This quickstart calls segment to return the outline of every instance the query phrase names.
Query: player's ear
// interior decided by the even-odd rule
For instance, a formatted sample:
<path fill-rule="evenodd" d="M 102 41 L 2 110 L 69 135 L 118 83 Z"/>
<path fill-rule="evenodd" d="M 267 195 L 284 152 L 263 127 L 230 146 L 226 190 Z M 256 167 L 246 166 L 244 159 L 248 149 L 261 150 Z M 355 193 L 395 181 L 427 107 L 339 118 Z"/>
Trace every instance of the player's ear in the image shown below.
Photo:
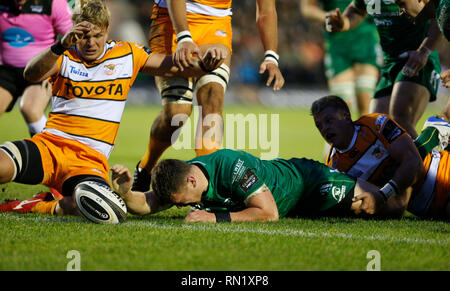
<path fill-rule="evenodd" d="M 196 178 L 194 176 L 190 175 L 188 175 L 186 179 L 188 185 L 192 185 L 193 188 L 195 188 L 197 183 Z"/>

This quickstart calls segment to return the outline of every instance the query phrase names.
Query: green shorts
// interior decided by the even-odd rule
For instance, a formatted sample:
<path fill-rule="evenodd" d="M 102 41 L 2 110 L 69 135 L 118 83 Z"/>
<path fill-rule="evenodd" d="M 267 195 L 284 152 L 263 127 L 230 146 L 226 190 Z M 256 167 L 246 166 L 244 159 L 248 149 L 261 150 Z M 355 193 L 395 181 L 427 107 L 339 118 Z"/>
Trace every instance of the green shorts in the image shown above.
<path fill-rule="evenodd" d="M 430 102 L 435 101 L 440 79 L 439 75 L 441 71 L 439 57 L 437 51 L 433 51 L 430 55 L 427 63 L 417 76 L 413 77 L 407 77 L 403 75 L 402 70 L 408 59 L 385 60 L 385 64 L 381 70 L 381 78 L 375 91 L 374 98 L 379 98 L 392 95 L 391 94 L 395 83 L 403 81 L 407 81 L 416 83 L 425 86 L 430 93 Z"/>
<path fill-rule="evenodd" d="M 352 38 L 346 41 L 340 40 L 342 39 L 335 40 L 328 38 L 325 43 L 325 51 L 326 51 L 324 59 L 325 73 L 327 79 L 330 79 L 342 72 L 352 67 L 356 64 L 370 64 L 380 69 L 382 62 L 382 50 L 378 40 L 378 36 L 373 34 L 367 34 L 365 37 L 357 39 Z"/>
<path fill-rule="evenodd" d="M 294 158 L 289 160 L 299 171 L 303 180 L 303 194 L 295 207 L 289 212 L 287 216 L 326 216 L 331 215 L 336 216 L 346 216 L 351 215 L 350 209 L 352 202 L 356 180 L 344 173 L 338 171 L 316 161 L 303 158 L 299 159 Z"/>

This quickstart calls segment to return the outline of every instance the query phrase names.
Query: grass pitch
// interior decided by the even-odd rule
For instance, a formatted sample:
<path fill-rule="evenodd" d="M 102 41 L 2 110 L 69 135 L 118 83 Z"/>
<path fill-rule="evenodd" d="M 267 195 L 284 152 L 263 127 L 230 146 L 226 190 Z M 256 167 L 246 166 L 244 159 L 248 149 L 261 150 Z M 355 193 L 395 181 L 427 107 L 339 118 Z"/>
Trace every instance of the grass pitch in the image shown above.
<path fill-rule="evenodd" d="M 77 217 L 57 217 L 35 214 L 0 213 L 0 270 L 65 270 L 75 268 L 86 270 L 241 271 L 342 270 L 366 270 L 374 267 L 383 270 L 450 270 L 450 223 L 441 221 L 422 221 L 409 214 L 399 220 L 374 220 L 329 218 L 317 219 L 282 219 L 275 223 L 199 224 L 184 224 L 183 219 L 188 209 L 173 209 L 146 217 L 131 216 L 121 225 L 95 225 Z M 246 150 L 258 156 L 262 153 L 277 152 L 280 157 L 307 157 L 322 161 L 324 145 L 307 110 L 228 107 L 223 114 L 241 114 L 252 122 L 257 121 L 259 129 L 264 123 L 265 115 L 270 133 L 271 116 L 278 116 L 278 128 L 266 137 L 258 140 L 256 148 L 251 148 L 250 139 L 246 140 Z M 110 158 L 110 164 L 122 163 L 132 170 L 145 151 L 151 123 L 161 107 L 138 107 L 128 106 L 125 111 L 116 146 Z M 28 137 L 26 126 L 19 112 L 15 110 L 0 117 L 0 142 Z M 17 197 L 23 199 L 47 188 L 41 186 L 30 186 L 10 183 L 0 186 L 0 200 Z M 194 149 L 169 149 L 163 156 L 185 159 L 194 157 Z M 238 133 L 235 133 L 235 148 L 242 149 L 238 144 Z M 184 142 L 188 145 L 189 135 L 184 135 Z M 245 135 L 250 136 L 252 132 L 248 130 Z M 192 133 L 195 127 L 191 124 Z"/>

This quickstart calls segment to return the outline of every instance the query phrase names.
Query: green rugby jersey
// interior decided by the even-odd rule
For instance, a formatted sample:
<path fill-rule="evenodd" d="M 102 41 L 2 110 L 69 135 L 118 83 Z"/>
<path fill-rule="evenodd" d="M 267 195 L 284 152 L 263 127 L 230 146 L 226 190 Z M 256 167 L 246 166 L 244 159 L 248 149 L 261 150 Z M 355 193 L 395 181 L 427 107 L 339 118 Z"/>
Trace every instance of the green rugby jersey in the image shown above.
<path fill-rule="evenodd" d="M 408 18 L 400 15 L 398 6 L 396 5 L 394 0 L 352 0 L 357 8 L 367 11 L 368 15 L 372 16 L 380 37 L 380 44 L 384 53 L 384 57 L 386 60 L 399 58 L 397 57 L 404 52 L 411 50 L 416 50 L 420 45 L 426 36 L 428 31 L 429 21 L 422 23 L 415 24 Z"/>
<path fill-rule="evenodd" d="M 436 20 L 441 32 L 448 42 L 449 40 L 450 42 L 450 0 L 434 0 L 434 2 L 436 9 Z"/>
<path fill-rule="evenodd" d="M 294 165 L 283 159 L 267 160 L 262 160 L 246 152 L 224 149 L 211 154 L 197 157 L 186 162 L 199 166 L 207 177 L 209 181 L 208 190 L 203 194 L 199 208 L 214 212 L 217 211 L 240 211 L 247 207 L 245 204 L 252 194 L 265 184 L 271 191 L 278 208 L 279 217 L 284 217 L 297 203 L 303 191 L 303 179 Z"/>
<path fill-rule="evenodd" d="M 324 165 L 316 161 L 304 158 L 299 159 L 295 158 L 288 160 L 282 159 L 262 160 L 246 152 L 231 150 L 221 150 L 209 155 L 197 157 L 187 162 L 199 166 L 209 181 L 208 189 L 203 194 L 198 208 L 213 212 L 220 211 L 227 211 L 236 212 L 246 208 L 246 203 L 258 189 L 265 185 L 270 189 L 277 206 L 279 217 L 292 216 L 315 215 L 322 213 L 335 206 L 344 204 L 344 211 L 350 210 L 350 204 L 346 204 L 353 196 L 353 189 L 356 181 L 347 175 Z"/>
<path fill-rule="evenodd" d="M 377 35 L 377 30 L 374 24 L 372 17 L 368 16 L 360 25 L 351 31 L 340 32 L 338 33 L 332 33 L 325 30 L 325 36 L 327 40 L 332 41 L 341 42 L 341 44 L 346 46 L 350 44 L 346 42 L 357 41 L 363 41 L 367 37 L 360 38 L 363 36 L 369 34 Z M 353 1 L 351 0 L 319 0 L 323 10 L 330 11 L 335 9 L 339 7 L 342 14 L 343 14 L 348 5 Z"/>

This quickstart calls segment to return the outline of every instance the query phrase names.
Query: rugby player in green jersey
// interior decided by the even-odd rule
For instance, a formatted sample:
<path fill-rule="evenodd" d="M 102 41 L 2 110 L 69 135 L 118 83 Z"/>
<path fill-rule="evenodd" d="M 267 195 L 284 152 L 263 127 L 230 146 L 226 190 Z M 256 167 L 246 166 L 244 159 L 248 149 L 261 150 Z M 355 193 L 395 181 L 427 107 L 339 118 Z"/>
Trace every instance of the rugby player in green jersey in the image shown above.
<path fill-rule="evenodd" d="M 148 192 L 131 191 L 132 175 L 126 167 L 117 164 L 111 167 L 113 188 L 124 200 L 130 213 L 142 215 L 153 213 L 175 206 L 192 206 L 195 211 L 191 211 L 185 218 L 185 222 L 226 222 L 275 221 L 283 217 L 336 215 L 341 216 L 360 214 L 367 215 L 378 213 L 384 204 L 379 188 L 363 180 L 358 180 L 313 160 L 302 158 L 262 160 L 246 152 L 223 149 L 211 154 L 197 157 L 186 162 L 180 160 L 168 159 L 160 161 L 152 171 L 152 190 Z"/>
<path fill-rule="evenodd" d="M 450 42 L 450 0 L 396 0 L 396 4 L 401 8 L 402 12 L 406 13 L 413 18 L 415 22 L 419 22 L 435 18 L 443 36 Z M 442 86 L 449 88 L 450 86 L 450 68 L 441 74 Z M 448 121 L 450 121 L 450 98 L 441 116 Z"/>
<path fill-rule="evenodd" d="M 380 37 L 380 41 L 384 54 L 384 64 L 381 71 L 381 78 L 376 90 L 370 111 L 374 113 L 383 113 L 388 114 L 395 120 L 414 138 L 418 137 L 415 127 L 429 102 L 435 101 L 439 81 L 440 66 L 438 54 L 435 48 L 441 37 L 439 29 L 435 21 L 414 24 L 412 20 L 401 15 L 400 10 L 393 0 L 353 0 L 342 15 L 338 9 L 327 17 L 327 28 L 331 31 L 345 31 L 357 27 L 369 14 L 373 17 Z"/>
<path fill-rule="evenodd" d="M 379 74 L 379 68 L 382 64 L 382 53 L 376 28 L 371 18 L 367 18 L 356 28 L 350 32 L 331 33 L 325 30 L 325 56 L 324 60 L 325 72 L 328 82 L 328 86 L 331 94 L 339 96 L 344 99 L 350 107 L 355 98 L 357 106 L 360 115 L 368 114 L 371 99 L 375 90 Z M 352 0 L 300 0 L 300 13 L 306 18 L 317 22 L 325 24 L 326 16 L 327 13 L 337 8 L 344 10 Z"/>

